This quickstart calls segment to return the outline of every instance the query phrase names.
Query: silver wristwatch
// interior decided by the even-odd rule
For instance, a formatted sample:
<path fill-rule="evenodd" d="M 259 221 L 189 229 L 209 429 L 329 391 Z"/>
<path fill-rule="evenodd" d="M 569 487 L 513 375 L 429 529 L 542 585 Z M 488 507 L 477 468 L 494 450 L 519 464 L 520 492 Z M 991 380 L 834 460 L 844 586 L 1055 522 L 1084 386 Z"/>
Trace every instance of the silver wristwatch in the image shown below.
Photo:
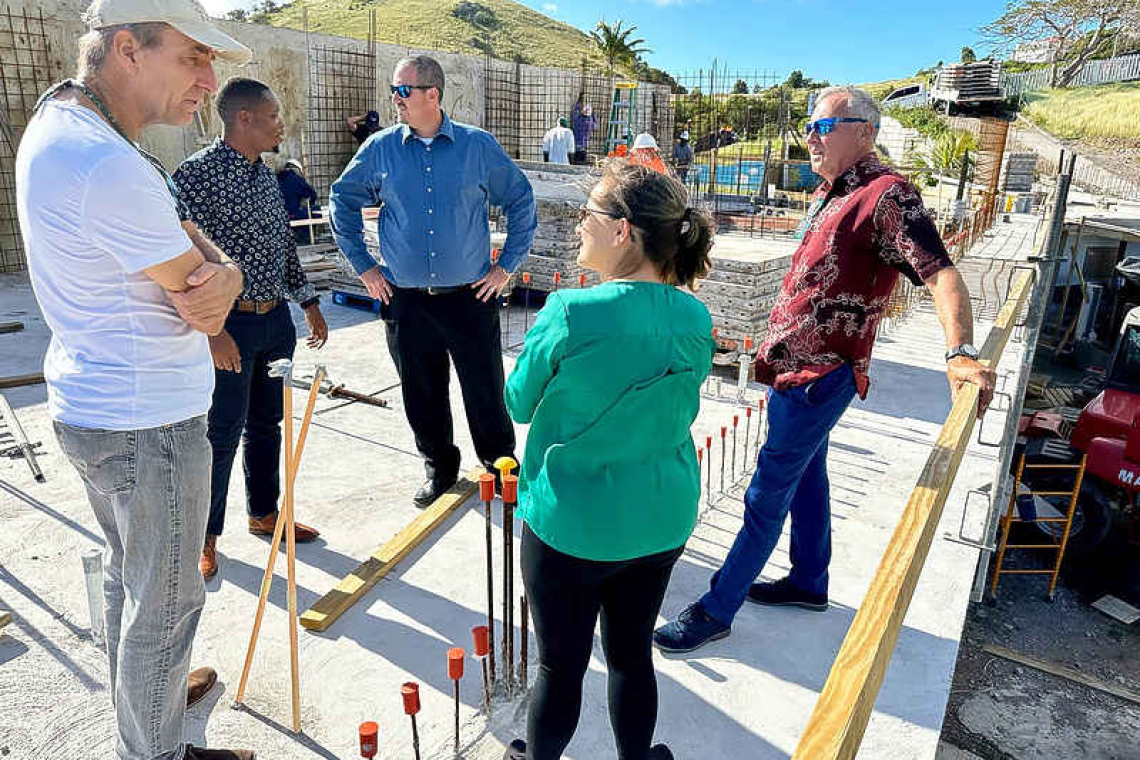
<path fill-rule="evenodd" d="M 979 356 L 979 351 L 972 345 L 968 343 L 963 343 L 948 350 L 945 355 L 945 361 L 949 362 L 952 358 L 963 356 L 972 360 L 977 361 Z"/>

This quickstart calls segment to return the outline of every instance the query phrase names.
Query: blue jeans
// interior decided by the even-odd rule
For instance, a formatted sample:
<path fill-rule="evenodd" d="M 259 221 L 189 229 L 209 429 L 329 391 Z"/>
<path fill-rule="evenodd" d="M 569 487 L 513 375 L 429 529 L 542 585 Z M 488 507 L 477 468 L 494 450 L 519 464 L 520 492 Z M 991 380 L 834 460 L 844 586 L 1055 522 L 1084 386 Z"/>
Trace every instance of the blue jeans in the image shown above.
<path fill-rule="evenodd" d="M 782 391 L 772 389 L 768 399 L 768 436 L 759 453 L 756 470 L 744 497 L 745 506 L 744 523 L 722 567 L 712 577 L 709 591 L 699 601 L 707 614 L 729 626 L 776 545 L 787 516 L 791 512 L 791 583 L 807 592 L 827 594 L 831 543 L 829 489 L 826 462 L 829 434 L 857 392 L 851 367 L 845 363 L 814 382 Z"/>
<path fill-rule="evenodd" d="M 205 599 L 205 588 L 197 563 L 203 541 L 209 501 L 211 451 L 206 436 L 206 419 L 201 416 L 160 427 L 133 431 L 111 431 L 76 427 L 56 422 L 54 428 L 64 452 L 81 477 L 95 515 L 106 538 L 103 558 L 105 618 L 112 698 L 117 722 L 117 755 L 120 760 L 181 760 L 185 751 L 182 736 L 190 655 L 194 636 Z"/>
<path fill-rule="evenodd" d="M 208 436 L 213 452 L 211 487 L 211 502 L 206 533 L 212 536 L 222 536 L 232 467 L 239 441 L 243 442 L 243 465 L 248 515 L 260 519 L 275 512 L 280 491 L 281 423 L 283 419 L 283 378 L 268 376 L 268 363 L 280 359 L 293 357 L 296 343 L 296 333 L 288 304 L 282 301 L 271 311 L 262 315 L 234 310 L 226 320 L 225 329 L 235 341 L 241 355 L 241 373 L 215 369 L 215 387 L 208 417 Z"/>

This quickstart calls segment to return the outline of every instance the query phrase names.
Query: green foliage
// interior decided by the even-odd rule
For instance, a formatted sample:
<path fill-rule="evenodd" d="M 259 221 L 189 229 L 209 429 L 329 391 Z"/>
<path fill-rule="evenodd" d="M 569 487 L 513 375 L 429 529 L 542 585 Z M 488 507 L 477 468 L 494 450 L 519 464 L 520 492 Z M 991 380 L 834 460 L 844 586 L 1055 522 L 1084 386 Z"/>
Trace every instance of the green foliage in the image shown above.
<path fill-rule="evenodd" d="M 738 79 L 734 84 L 732 91 L 735 94 L 747 94 L 749 90 L 747 83 L 742 79 Z"/>
<path fill-rule="evenodd" d="M 898 120 L 902 126 L 915 129 L 925 137 L 936 140 L 949 131 L 949 127 L 943 118 L 932 109 L 925 107 L 906 109 L 892 107 L 885 110 L 884 114 Z"/>
<path fill-rule="evenodd" d="M 511 0 L 446 0 L 296 0 L 286 5 L 275 5 L 272 0 L 264 0 L 248 16 L 248 20 L 297 29 L 303 28 L 303 10 L 308 9 L 310 30 L 367 40 L 369 24 L 369 9 L 375 9 L 380 41 L 408 47 L 447 51 L 472 55 L 488 55 L 505 60 L 521 59 L 536 65 L 580 69 L 584 58 L 588 67 L 599 69 L 607 65 L 590 36 L 578 29 Z M 266 17 L 264 11 L 266 1 L 275 9 Z M 619 66 L 623 76 L 633 67 Z M 263 14 L 254 18 L 260 8 Z"/>
<path fill-rule="evenodd" d="M 1140 121 L 1136 118 L 1140 110 L 1140 82 L 1129 82 L 1077 88 L 1069 90 L 1049 90 L 1026 95 L 1026 105 L 1021 114 L 1052 134 L 1063 139 L 1120 138 L 1140 139 Z"/>
<path fill-rule="evenodd" d="M 963 63 L 973 63 L 977 61 L 977 56 L 971 47 L 967 46 L 962 46 L 960 53 L 960 61 Z"/>
<path fill-rule="evenodd" d="M 638 59 L 645 54 L 652 51 L 644 46 L 645 40 L 640 38 L 630 39 L 630 35 L 635 32 L 637 27 L 632 25 L 623 29 L 623 20 L 619 19 L 614 25 L 607 24 L 603 18 L 589 33 L 599 51 L 606 59 L 612 76 L 615 66 L 619 64 L 625 65 L 631 68 L 636 68 Z"/>

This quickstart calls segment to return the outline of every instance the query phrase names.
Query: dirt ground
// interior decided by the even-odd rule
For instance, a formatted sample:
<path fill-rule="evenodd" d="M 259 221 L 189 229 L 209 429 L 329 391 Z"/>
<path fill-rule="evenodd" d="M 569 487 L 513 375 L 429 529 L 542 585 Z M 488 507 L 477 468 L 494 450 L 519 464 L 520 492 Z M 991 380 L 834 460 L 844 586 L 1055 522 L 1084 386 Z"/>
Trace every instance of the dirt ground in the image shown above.
<path fill-rule="evenodd" d="M 942 742 L 986 760 L 1033 760 L 1042 759 L 1133 760 L 1140 757 L 1140 705 L 996 656 L 982 649 L 992 643 L 1038 659 L 1075 669 L 1105 682 L 1136 691 L 1140 688 L 1140 622 L 1127 626 L 1090 606 L 1109 592 L 1134 606 L 1140 606 L 1140 548 L 1127 546 L 1122 529 L 1109 536 L 1110 546 L 1097 554 L 1100 559 L 1066 563 L 1053 603 L 1044 600 L 1049 576 L 1002 576 L 995 603 L 970 604 L 942 731 Z M 1028 568 L 1045 566 L 1044 557 L 1020 561 L 1012 566 Z"/>

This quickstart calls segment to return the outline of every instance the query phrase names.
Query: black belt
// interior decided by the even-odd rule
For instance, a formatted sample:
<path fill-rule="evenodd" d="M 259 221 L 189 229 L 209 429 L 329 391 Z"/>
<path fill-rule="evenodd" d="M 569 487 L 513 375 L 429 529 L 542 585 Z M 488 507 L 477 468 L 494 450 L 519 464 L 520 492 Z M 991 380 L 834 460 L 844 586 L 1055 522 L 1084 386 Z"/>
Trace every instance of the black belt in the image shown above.
<path fill-rule="evenodd" d="M 468 285 L 458 285 L 456 286 L 432 286 L 408 288 L 408 289 L 423 293 L 430 295 L 441 295 L 453 293 L 463 290 L 469 287 Z"/>

